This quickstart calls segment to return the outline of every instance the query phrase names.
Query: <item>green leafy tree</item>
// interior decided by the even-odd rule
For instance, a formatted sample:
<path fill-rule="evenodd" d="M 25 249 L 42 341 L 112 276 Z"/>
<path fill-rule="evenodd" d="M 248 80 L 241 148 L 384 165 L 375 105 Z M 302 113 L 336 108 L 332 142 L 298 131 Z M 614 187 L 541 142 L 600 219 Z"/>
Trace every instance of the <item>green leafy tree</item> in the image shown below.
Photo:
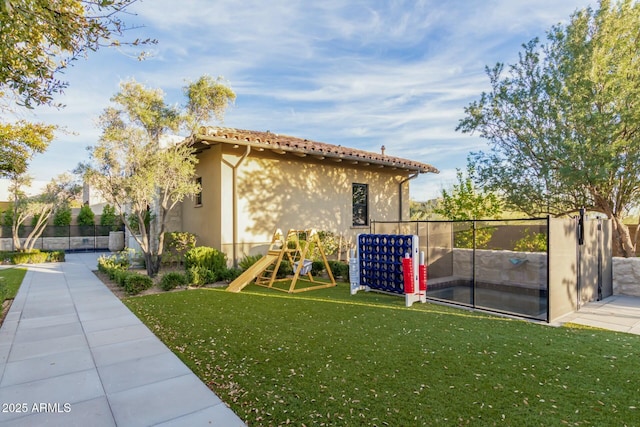
<path fill-rule="evenodd" d="M 502 211 L 502 203 L 499 197 L 493 193 L 481 191 L 476 188 L 472 178 L 474 174 L 473 168 L 469 167 L 465 176 L 461 170 L 457 169 L 457 182 L 450 191 L 443 189 L 439 203 L 432 211 L 437 214 L 449 220 L 466 220 L 495 219 L 499 217 Z M 467 248 L 473 247 L 474 237 L 473 229 L 455 230 L 454 247 Z M 480 248 L 486 246 L 495 230 L 489 226 L 475 231 L 475 246 Z"/>
<path fill-rule="evenodd" d="M 56 209 L 53 220 L 53 225 L 58 227 L 67 226 L 71 225 L 72 215 L 72 211 L 69 203 L 63 203 Z"/>
<path fill-rule="evenodd" d="M 150 39 L 125 41 L 124 36 L 128 28 L 120 18 L 135 0 L 52 0 L 44 1 L 22 0 L 1 0 L 0 5 L 0 104 L 0 112 L 16 113 L 13 104 L 30 108 L 39 105 L 53 105 L 54 96 L 67 87 L 67 82 L 58 79 L 61 73 L 76 60 L 104 46 L 143 45 L 156 42 Z M 0 117 L 0 178 L 25 173 L 29 161 L 34 154 L 44 152 L 53 138 L 54 126 L 20 120 L 10 122 Z"/>
<path fill-rule="evenodd" d="M 524 232 L 524 236 L 517 241 L 514 246 L 514 251 L 539 252 L 545 252 L 547 249 L 547 237 L 546 233 L 537 232 L 532 232 L 527 228 Z"/>
<path fill-rule="evenodd" d="M 44 152 L 54 137 L 55 126 L 28 122 L 21 120 L 13 123 L 0 123 L 0 177 L 8 177 L 16 174 L 20 175 L 26 172 L 29 161 L 34 154 Z"/>
<path fill-rule="evenodd" d="M 13 210 L 12 208 L 4 211 L 2 215 L 2 225 L 6 227 L 11 227 L 13 223 Z"/>
<path fill-rule="evenodd" d="M 435 213 L 434 209 L 438 203 L 434 200 L 430 200 L 425 202 L 410 200 L 410 219 L 415 220 L 422 221 L 431 219 L 432 215 Z"/>
<path fill-rule="evenodd" d="M 119 219 L 114 206 L 107 204 L 103 207 L 103 209 L 101 214 L 100 223 L 101 226 L 106 226 L 111 227 L 112 230 L 116 230 L 118 227 Z"/>
<path fill-rule="evenodd" d="M 91 148 L 91 163 L 80 167 L 87 181 L 100 191 L 105 199 L 121 213 L 121 219 L 141 247 L 149 276 L 154 276 L 160 271 L 168 213 L 186 197 L 194 195 L 201 190 L 194 178 L 197 159 L 191 147 L 186 142 L 160 147 L 161 136 L 171 132 L 195 129 L 195 123 L 203 117 L 220 117 L 212 112 L 210 116 L 204 115 L 203 111 L 225 108 L 236 96 L 225 86 L 212 86 L 208 84 L 191 84 L 184 90 L 189 97 L 186 107 L 180 108 L 167 105 L 161 90 L 147 88 L 136 82 L 131 81 L 121 84 L 121 91 L 112 98 L 115 105 L 106 109 L 101 117 L 102 136 L 98 144 Z M 133 217 L 136 221 L 125 221 L 125 212 L 129 212 L 129 219 Z M 218 97 L 216 87 L 223 91 L 223 95 Z M 150 222 L 145 221 L 150 214 Z"/>
<path fill-rule="evenodd" d="M 104 46 L 142 45 L 156 42 L 152 39 L 124 41 L 123 36 L 128 27 L 120 18 L 136 0 L 54 0 L 43 1 L 22 0 L 2 0 L 0 4 L 0 59 L 0 92 L 13 94 L 19 104 L 29 107 L 44 104 L 51 104 L 55 94 L 61 92 L 68 84 L 57 78 L 74 61 Z"/>
<path fill-rule="evenodd" d="M 14 248 L 19 251 L 31 251 L 44 230 L 51 215 L 61 204 L 67 203 L 80 192 L 80 187 L 69 174 L 60 175 L 52 180 L 41 194 L 29 197 L 25 194 L 23 188 L 29 186 L 31 182 L 31 177 L 24 175 L 13 175 L 9 191 L 13 198 L 13 214 L 12 233 Z M 27 218 L 37 218 L 31 231 L 22 242 L 19 236 L 19 230 Z"/>
<path fill-rule="evenodd" d="M 91 226 L 95 224 L 95 215 L 92 210 L 88 204 L 84 204 L 81 208 L 77 219 L 78 225 L 85 226 Z"/>
<path fill-rule="evenodd" d="M 487 71 L 492 88 L 465 109 L 466 117 L 461 120 L 457 129 L 466 132 L 477 132 L 488 141 L 491 151 L 474 153 L 469 157 L 478 172 L 478 181 L 490 190 L 502 192 L 509 207 L 534 215 L 543 214 L 562 215 L 573 212 L 582 207 L 606 214 L 613 222 L 616 245 L 625 256 L 634 256 L 634 246 L 627 227 L 622 220 L 629 210 L 638 204 L 640 192 L 640 101 L 640 32 L 640 4 L 631 0 L 614 1 L 602 0 L 597 9 L 589 8 L 575 12 L 566 26 L 557 25 L 548 32 L 546 45 L 535 39 L 524 45 L 518 61 L 505 71 L 502 63 Z"/>

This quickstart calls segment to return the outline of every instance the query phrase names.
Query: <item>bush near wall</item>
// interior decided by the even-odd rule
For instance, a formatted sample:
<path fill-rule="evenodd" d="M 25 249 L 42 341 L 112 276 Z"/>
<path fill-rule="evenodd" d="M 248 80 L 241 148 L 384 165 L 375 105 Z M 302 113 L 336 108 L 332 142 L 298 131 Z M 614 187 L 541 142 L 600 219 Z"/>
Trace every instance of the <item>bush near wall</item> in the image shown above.
<path fill-rule="evenodd" d="M 98 258 L 98 270 L 103 273 L 107 274 L 111 280 L 115 281 L 118 285 L 124 288 L 125 292 L 129 295 L 135 295 L 153 286 L 153 281 L 150 277 L 128 270 L 129 266 L 128 256 L 121 254 L 117 254 L 110 256 L 102 256 Z"/>
<path fill-rule="evenodd" d="M 196 286 L 201 286 L 208 283 L 212 283 L 222 278 L 227 268 L 227 261 L 226 254 L 210 247 L 200 246 L 202 247 L 196 247 L 186 252 L 184 259 L 185 267 L 190 283 Z"/>
<path fill-rule="evenodd" d="M 29 252 L 0 252 L 0 263 L 7 262 L 13 264 L 32 264 L 52 262 L 65 262 L 65 255 L 64 251 L 42 251 L 35 249 Z"/>
<path fill-rule="evenodd" d="M 167 291 L 171 290 L 179 286 L 184 286 L 188 284 L 187 278 L 184 274 L 177 272 L 169 272 L 163 276 L 160 282 L 160 286 L 162 290 Z"/>
<path fill-rule="evenodd" d="M 349 282 L 349 266 L 347 263 L 339 261 L 328 261 L 329 266 L 331 269 L 334 278 L 341 278 L 345 282 Z"/>

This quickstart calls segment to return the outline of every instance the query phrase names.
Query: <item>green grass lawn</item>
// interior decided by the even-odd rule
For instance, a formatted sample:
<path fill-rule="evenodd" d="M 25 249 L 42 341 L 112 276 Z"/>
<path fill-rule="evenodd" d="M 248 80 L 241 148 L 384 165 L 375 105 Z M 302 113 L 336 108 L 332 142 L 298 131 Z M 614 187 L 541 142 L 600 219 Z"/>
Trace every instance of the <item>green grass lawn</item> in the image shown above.
<path fill-rule="evenodd" d="M 2 302 L 7 299 L 13 299 L 16 295 L 26 273 L 26 269 L 20 268 L 11 268 L 7 269 L 0 269 L 0 299 L 2 299 Z"/>
<path fill-rule="evenodd" d="M 374 425 L 378 426 L 465 425 L 540 426 L 561 425 L 640 426 L 640 336 L 585 328 L 558 328 L 432 304 L 418 304 L 406 309 L 402 298 L 372 293 L 349 294 L 348 286 L 340 283 L 337 287 L 291 295 L 250 285 L 238 295 L 219 289 L 206 289 L 128 298 L 126 304 L 249 425 Z M 157 396 L 170 404 L 172 396 Z"/>

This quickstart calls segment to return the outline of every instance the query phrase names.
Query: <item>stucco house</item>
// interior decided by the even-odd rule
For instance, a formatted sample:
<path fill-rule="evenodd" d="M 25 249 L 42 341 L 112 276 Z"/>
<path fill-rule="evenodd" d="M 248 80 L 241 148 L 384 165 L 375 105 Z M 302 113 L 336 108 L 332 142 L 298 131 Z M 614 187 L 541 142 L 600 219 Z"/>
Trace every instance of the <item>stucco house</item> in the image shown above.
<path fill-rule="evenodd" d="M 370 219 L 383 220 L 409 219 L 409 181 L 422 173 L 438 173 L 437 169 L 431 165 L 388 155 L 328 144 L 274 133 L 215 127 L 203 128 L 191 140 L 199 159 L 196 175 L 203 191 L 192 199 L 183 201 L 180 214 L 181 229 L 198 235 L 198 244 L 221 249 L 228 254 L 229 260 L 237 260 L 248 254 L 260 253 L 265 251 L 275 229 L 310 229 L 331 231 L 348 239 L 354 239 L 357 234 L 368 229 Z"/>

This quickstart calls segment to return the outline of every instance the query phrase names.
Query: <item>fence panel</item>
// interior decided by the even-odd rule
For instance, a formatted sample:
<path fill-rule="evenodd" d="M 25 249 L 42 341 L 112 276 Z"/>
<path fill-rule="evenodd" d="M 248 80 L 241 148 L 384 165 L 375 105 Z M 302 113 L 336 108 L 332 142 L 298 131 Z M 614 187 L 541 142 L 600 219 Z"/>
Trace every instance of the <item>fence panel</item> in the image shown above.
<path fill-rule="evenodd" d="M 428 270 L 427 298 L 473 307 L 543 320 L 547 320 L 548 306 L 548 240 L 547 219 L 467 221 L 435 221 L 371 222 L 376 233 L 400 233 L 406 229 L 419 236 L 420 250 L 424 252 Z"/>
<path fill-rule="evenodd" d="M 474 307 L 515 314 L 541 320 L 547 320 L 548 296 L 548 282 L 547 278 L 548 264 L 547 250 L 548 233 L 546 220 L 512 220 L 508 221 L 476 221 L 476 248 L 474 252 Z M 497 233 L 499 239 L 494 239 Z"/>

